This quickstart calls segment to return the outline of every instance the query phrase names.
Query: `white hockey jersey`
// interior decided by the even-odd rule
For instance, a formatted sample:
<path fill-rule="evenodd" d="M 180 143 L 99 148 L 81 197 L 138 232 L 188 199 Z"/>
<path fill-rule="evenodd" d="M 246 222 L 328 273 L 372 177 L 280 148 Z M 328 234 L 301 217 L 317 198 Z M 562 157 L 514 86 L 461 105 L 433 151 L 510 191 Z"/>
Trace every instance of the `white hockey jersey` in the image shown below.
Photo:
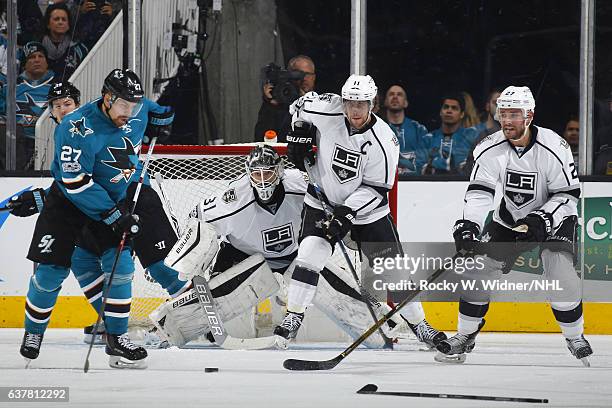
<path fill-rule="evenodd" d="M 312 173 L 331 205 L 335 206 L 342 205 L 348 206 L 357 213 L 354 224 L 366 224 L 376 221 L 389 213 L 388 198 L 388 191 L 393 187 L 399 158 L 399 144 L 395 134 L 385 122 L 374 114 L 370 124 L 363 129 L 351 135 L 349 127 L 342 110 L 342 98 L 338 95 L 329 93 L 320 95 L 311 92 L 296 100 L 290 107 L 290 112 L 293 116 L 292 123 L 299 119 L 314 124 L 317 128 L 317 158 Z M 310 186 L 305 201 L 308 205 L 321 209 L 318 198 Z"/>
<path fill-rule="evenodd" d="M 267 259 L 271 269 L 279 269 L 287 266 L 296 255 L 298 247 L 298 240 L 301 224 L 301 214 L 307 183 L 301 171 L 289 168 L 285 173 L 282 184 L 277 187 L 283 189 L 284 193 L 282 201 L 274 213 L 261 206 L 256 199 L 255 194 L 246 174 L 238 179 L 231 182 L 227 190 L 221 194 L 206 199 L 200 202 L 191 215 L 206 221 L 214 226 L 219 237 L 224 239 L 236 248 L 249 255 L 260 253 Z"/>
<path fill-rule="evenodd" d="M 488 212 L 492 208 L 496 186 L 500 184 L 503 195 L 499 207 L 495 210 L 493 220 L 505 226 L 509 227 L 532 211 L 540 209 L 553 216 L 553 232 L 566 217 L 577 214 L 577 202 L 580 196 L 580 187 L 578 177 L 571 150 L 567 142 L 552 130 L 531 125 L 532 134 L 530 144 L 522 149 L 514 147 L 505 137 L 501 130 L 483 139 L 474 150 L 475 161 L 465 199 L 464 218 L 477 223 L 482 228 Z"/>

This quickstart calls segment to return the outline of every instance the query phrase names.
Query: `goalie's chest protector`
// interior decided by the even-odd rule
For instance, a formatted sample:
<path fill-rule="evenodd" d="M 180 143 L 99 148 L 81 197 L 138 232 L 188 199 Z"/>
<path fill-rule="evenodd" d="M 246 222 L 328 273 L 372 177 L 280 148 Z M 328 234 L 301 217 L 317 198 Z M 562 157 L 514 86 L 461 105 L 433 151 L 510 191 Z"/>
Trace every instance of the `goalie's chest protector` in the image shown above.
<path fill-rule="evenodd" d="M 283 200 L 276 212 L 272 212 L 262 206 L 256 201 L 254 192 L 246 176 L 231 184 L 229 189 L 221 196 L 221 200 L 226 206 L 225 215 L 208 221 L 218 228 L 219 232 L 236 248 L 250 255 L 260 253 L 266 258 L 275 258 L 287 256 L 297 251 L 301 220 L 301 215 L 306 184 L 300 172 L 295 170 L 286 172 L 284 183 L 286 187 Z M 296 183 L 292 179 L 298 177 L 300 185 L 297 190 L 291 186 Z"/>

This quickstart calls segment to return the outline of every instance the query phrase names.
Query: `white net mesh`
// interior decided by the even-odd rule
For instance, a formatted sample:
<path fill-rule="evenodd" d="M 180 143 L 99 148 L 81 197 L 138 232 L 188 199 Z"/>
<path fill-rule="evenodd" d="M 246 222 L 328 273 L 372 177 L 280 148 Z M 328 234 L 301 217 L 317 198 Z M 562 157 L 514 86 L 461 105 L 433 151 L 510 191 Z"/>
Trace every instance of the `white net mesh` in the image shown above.
<path fill-rule="evenodd" d="M 205 198 L 222 193 L 226 190 L 230 182 L 245 173 L 245 160 L 254 144 L 244 144 L 242 145 L 205 146 L 160 146 L 155 149 L 148 171 L 149 175 L 153 180 L 158 172 L 163 179 L 164 192 L 182 228 L 191 211 L 196 207 L 197 203 Z M 169 298 L 167 292 L 144 271 L 138 269 L 135 274 L 133 285 L 132 303 L 130 317 L 130 326 L 151 326 L 148 316 L 159 304 Z M 274 145 L 275 149 L 282 157 L 286 168 L 295 168 L 285 157 L 286 149 L 285 145 Z M 332 261 L 343 267 L 347 265 L 339 250 L 334 252 Z M 349 254 L 359 273 L 359 260 L 356 252 L 349 250 Z M 152 180 L 151 185 L 159 193 L 157 181 Z"/>

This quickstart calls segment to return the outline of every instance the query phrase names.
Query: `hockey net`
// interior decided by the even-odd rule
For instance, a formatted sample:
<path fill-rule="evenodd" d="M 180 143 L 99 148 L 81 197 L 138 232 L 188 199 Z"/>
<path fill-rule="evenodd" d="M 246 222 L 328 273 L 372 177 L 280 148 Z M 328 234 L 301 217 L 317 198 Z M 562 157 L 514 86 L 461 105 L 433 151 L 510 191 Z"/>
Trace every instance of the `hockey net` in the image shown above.
<path fill-rule="evenodd" d="M 225 192 L 230 182 L 244 174 L 246 158 L 255 144 L 250 144 L 207 146 L 170 146 L 166 145 L 156 146 L 148 170 L 152 187 L 159 193 L 159 187 L 155 179 L 156 174 L 160 174 L 163 180 L 164 191 L 179 222 L 180 228 L 184 227 L 189 214 L 202 199 Z M 138 268 L 134 276 L 130 322 L 130 327 L 152 327 L 148 315 L 163 302 L 169 299 L 167 292 L 151 278 L 147 271 Z M 286 158 L 286 144 L 275 144 L 274 147 L 283 159 L 286 168 L 295 168 Z M 395 216 L 397 191 L 396 183 L 389 197 L 392 214 Z M 335 251 L 332 261 L 345 268 L 347 264 L 339 251 Z M 356 252 L 349 250 L 349 254 L 359 273 L 359 258 Z M 141 154 L 143 161 L 147 151 L 146 145 Z"/>

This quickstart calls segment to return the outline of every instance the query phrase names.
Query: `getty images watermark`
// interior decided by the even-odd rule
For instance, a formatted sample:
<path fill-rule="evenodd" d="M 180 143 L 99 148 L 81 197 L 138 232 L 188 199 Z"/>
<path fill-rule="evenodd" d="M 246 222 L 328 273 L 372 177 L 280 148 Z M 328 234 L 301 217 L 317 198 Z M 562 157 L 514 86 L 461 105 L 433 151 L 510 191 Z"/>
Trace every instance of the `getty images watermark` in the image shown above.
<path fill-rule="evenodd" d="M 526 281 L 509 281 L 488 276 L 488 272 L 493 272 L 485 261 L 485 256 L 477 255 L 472 257 L 426 256 L 422 254 L 416 257 L 404 254 L 393 257 L 384 257 L 374 258 L 372 272 L 376 275 L 385 275 L 384 278 L 373 279 L 372 286 L 375 291 L 412 291 L 412 290 L 456 293 L 459 289 L 464 292 L 514 292 L 563 291 L 564 289 L 559 281 L 555 279 L 534 279 Z M 446 278 L 433 282 L 428 280 L 426 276 L 418 277 L 417 273 L 425 271 L 433 271 L 443 269 L 450 273 Z"/>

